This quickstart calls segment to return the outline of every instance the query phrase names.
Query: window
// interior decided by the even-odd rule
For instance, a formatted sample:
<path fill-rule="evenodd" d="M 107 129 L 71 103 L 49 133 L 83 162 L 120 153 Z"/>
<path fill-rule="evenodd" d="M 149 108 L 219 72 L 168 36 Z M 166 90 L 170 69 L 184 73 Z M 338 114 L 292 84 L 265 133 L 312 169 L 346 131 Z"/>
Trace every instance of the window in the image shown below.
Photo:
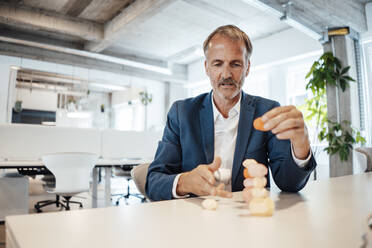
<path fill-rule="evenodd" d="M 291 105 L 300 106 L 304 104 L 307 97 L 308 97 L 308 93 L 306 92 L 306 88 L 305 88 L 308 81 L 305 77 L 311 67 L 311 64 L 301 64 L 303 65 L 296 66 L 292 66 L 288 68 L 287 78 L 286 82 L 287 100 L 287 105 Z"/>
<path fill-rule="evenodd" d="M 114 110 L 114 128 L 120 130 L 125 130 L 142 131 L 146 128 L 144 127 L 145 119 L 145 111 L 144 107 L 139 101 L 135 101 L 130 104 L 126 103 L 114 106 L 113 108 Z"/>
<path fill-rule="evenodd" d="M 246 79 L 243 87 L 243 91 L 251 95 L 259 96 L 267 98 L 269 98 L 268 81 L 268 73 L 265 71 L 255 71 L 251 73 L 250 73 Z"/>
<path fill-rule="evenodd" d="M 204 93 L 210 92 L 212 89 L 212 87 L 209 81 L 210 80 L 205 80 L 199 83 L 195 84 L 195 86 L 189 88 L 189 97 L 194 97 Z"/>
<path fill-rule="evenodd" d="M 363 60 L 364 68 L 363 66 L 364 72 L 364 80 L 365 84 L 364 86 L 365 92 L 364 96 L 365 102 L 365 119 L 366 121 L 365 134 L 363 134 L 367 139 L 367 146 L 371 146 L 372 144 L 372 116 L 371 111 L 372 111 L 371 107 L 372 101 L 371 103 L 372 89 L 372 40 L 367 40 L 363 42 L 362 41 L 363 47 Z"/>

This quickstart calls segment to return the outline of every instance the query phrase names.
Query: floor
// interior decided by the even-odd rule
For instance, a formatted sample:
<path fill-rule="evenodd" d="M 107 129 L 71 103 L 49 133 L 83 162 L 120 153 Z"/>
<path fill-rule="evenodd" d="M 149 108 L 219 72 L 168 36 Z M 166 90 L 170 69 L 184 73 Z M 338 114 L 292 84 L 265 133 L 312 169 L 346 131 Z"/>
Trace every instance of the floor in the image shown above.
<path fill-rule="evenodd" d="M 119 177 L 115 177 L 111 179 L 112 202 L 111 200 L 112 206 L 116 206 L 116 201 L 118 197 L 114 194 L 125 194 L 127 191 L 127 180 Z M 55 200 L 55 195 L 46 193 L 42 194 L 30 194 L 29 211 L 31 213 L 36 213 L 34 206 L 38 201 L 45 200 Z M 75 195 L 71 200 L 78 201 L 82 203 L 84 209 L 92 208 L 92 191 L 91 191 Z M 98 185 L 98 194 L 97 207 L 104 207 L 104 181 Z M 123 205 L 127 203 L 128 205 L 139 204 L 141 203 L 141 199 L 131 196 L 125 202 L 123 198 L 119 201 L 119 205 Z M 50 205 L 42 208 L 43 212 L 60 211 L 66 211 L 58 207 L 58 208 L 54 205 Z M 129 181 L 130 191 L 131 194 L 135 193 L 139 193 L 133 181 L 131 180 Z M 76 204 L 71 204 L 70 206 L 72 210 L 76 210 L 80 207 Z"/>
<path fill-rule="evenodd" d="M 54 200 L 56 196 L 51 194 L 43 192 L 42 186 L 40 181 L 31 179 L 30 182 L 29 212 L 30 213 L 36 213 L 36 210 L 34 208 L 35 203 L 42 200 Z M 119 177 L 112 177 L 111 180 L 111 190 L 113 195 L 122 193 L 126 195 L 127 189 L 127 180 L 123 178 Z M 91 190 L 88 192 L 82 193 L 75 196 L 70 200 L 82 202 L 84 209 L 92 208 L 92 194 Z M 98 196 L 97 207 L 104 207 L 104 182 L 102 181 L 98 186 Z M 119 200 L 119 205 L 124 205 L 126 204 L 130 205 L 141 204 L 141 199 L 131 196 L 125 202 L 123 198 Z M 0 223 L 0 248 L 5 248 L 5 227 L 3 223 Z M 58 207 L 58 208 L 54 205 L 50 205 L 42 208 L 43 212 L 66 211 Z M 129 180 L 130 194 L 139 193 L 133 181 Z M 78 211 L 79 207 L 77 204 L 73 204 L 70 206 L 72 211 Z M 118 196 L 112 196 L 112 206 L 116 206 L 116 203 Z"/>

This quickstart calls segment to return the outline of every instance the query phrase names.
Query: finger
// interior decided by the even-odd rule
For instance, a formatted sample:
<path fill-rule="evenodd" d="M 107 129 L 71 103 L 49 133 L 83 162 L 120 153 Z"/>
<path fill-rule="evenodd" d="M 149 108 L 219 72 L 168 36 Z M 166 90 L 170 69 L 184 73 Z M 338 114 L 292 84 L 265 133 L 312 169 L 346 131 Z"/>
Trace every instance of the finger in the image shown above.
<path fill-rule="evenodd" d="M 226 190 L 216 188 L 216 196 L 227 198 L 231 198 L 232 197 L 232 193 L 228 191 L 224 191 Z"/>
<path fill-rule="evenodd" d="M 251 164 L 248 168 L 248 172 L 251 177 L 264 177 L 268 172 L 268 170 L 266 166 L 262 164 L 256 163 L 258 164 Z"/>
<path fill-rule="evenodd" d="M 277 134 L 291 129 L 295 129 L 304 128 L 304 123 L 303 119 L 296 118 L 294 119 L 288 119 L 284 120 L 277 125 L 273 130 L 272 128 L 272 133 Z"/>
<path fill-rule="evenodd" d="M 292 110 L 287 112 L 281 113 L 267 120 L 264 124 L 265 131 L 266 130 L 272 130 L 277 127 L 277 126 L 282 124 L 287 120 L 291 119 L 298 120 L 298 121 L 299 124 L 304 122 L 303 117 L 301 112 L 296 109 L 294 109 Z"/>
<path fill-rule="evenodd" d="M 209 168 L 209 165 L 204 165 L 206 166 L 200 166 L 199 170 L 198 171 L 199 176 L 204 180 L 211 185 L 214 185 L 215 181 L 215 178 L 213 174 Z"/>
<path fill-rule="evenodd" d="M 223 183 L 221 183 L 215 188 L 218 190 L 224 190 L 225 186 Z"/>
<path fill-rule="evenodd" d="M 288 112 L 296 108 L 295 106 L 291 105 L 289 106 L 282 106 L 274 108 L 267 112 L 262 116 L 262 121 L 265 122 L 274 117 L 282 113 Z"/>
<path fill-rule="evenodd" d="M 199 195 L 216 195 L 216 188 L 207 182 L 208 181 L 202 180 L 200 184 L 198 186 L 200 193 Z"/>
<path fill-rule="evenodd" d="M 208 165 L 210 170 L 213 172 L 218 170 L 220 168 L 221 164 L 221 159 L 218 155 L 217 157 L 215 157 L 213 162 L 212 163 Z"/>
<path fill-rule="evenodd" d="M 293 139 L 298 136 L 303 136 L 304 132 L 304 129 L 302 128 L 296 128 L 298 129 L 293 129 L 282 132 L 276 135 L 277 138 L 282 140 L 289 139 Z"/>

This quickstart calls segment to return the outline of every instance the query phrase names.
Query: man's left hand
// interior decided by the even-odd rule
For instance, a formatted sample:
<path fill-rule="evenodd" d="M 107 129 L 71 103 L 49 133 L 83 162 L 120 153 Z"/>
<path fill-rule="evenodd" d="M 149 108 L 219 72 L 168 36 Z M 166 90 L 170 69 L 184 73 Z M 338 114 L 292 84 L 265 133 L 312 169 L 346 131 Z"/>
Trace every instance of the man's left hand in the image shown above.
<path fill-rule="evenodd" d="M 290 139 L 293 147 L 293 151 L 296 158 L 301 159 L 305 159 L 308 157 L 310 150 L 310 144 L 307 129 L 302 114 L 295 106 L 291 105 L 292 106 L 287 106 L 277 107 L 269 111 L 262 116 L 262 121 L 263 121 L 265 130 L 271 130 L 272 133 L 275 134 L 278 139 Z"/>

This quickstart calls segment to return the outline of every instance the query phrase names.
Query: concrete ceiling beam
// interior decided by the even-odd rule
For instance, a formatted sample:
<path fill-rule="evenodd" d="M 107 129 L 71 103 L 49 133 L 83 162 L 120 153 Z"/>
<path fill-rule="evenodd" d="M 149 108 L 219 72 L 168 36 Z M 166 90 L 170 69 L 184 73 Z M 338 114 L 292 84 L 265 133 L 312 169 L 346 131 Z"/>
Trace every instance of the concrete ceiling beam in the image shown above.
<path fill-rule="evenodd" d="M 100 24 L 78 18 L 67 16 L 53 12 L 26 7 L 17 5 L 17 6 L 4 3 L 0 3 L 0 22 L 9 25 L 31 30 L 41 30 L 78 37 L 83 40 L 92 41 L 99 41 L 103 39 L 103 26 Z"/>
<path fill-rule="evenodd" d="M 131 4 L 127 7 L 119 14 L 109 22 L 104 25 L 104 36 L 102 41 L 96 42 L 89 42 L 85 45 L 85 49 L 89 51 L 96 52 L 101 52 L 115 42 L 115 41 L 122 33 L 123 29 L 130 23 L 134 21 L 139 22 L 143 22 L 160 11 L 175 0 L 137 0 Z"/>
<path fill-rule="evenodd" d="M 303 24 L 307 27 L 317 32 L 322 32 L 326 28 L 344 26 L 348 26 L 358 32 L 365 32 L 367 29 L 365 12 L 363 3 L 353 0 L 314 0 L 310 1 L 306 0 L 290 0 L 291 4 L 288 8 L 288 17 Z M 290 1 L 266 0 L 243 0 L 244 2 L 251 3 L 260 2 L 284 14 L 284 9 L 282 5 Z"/>

